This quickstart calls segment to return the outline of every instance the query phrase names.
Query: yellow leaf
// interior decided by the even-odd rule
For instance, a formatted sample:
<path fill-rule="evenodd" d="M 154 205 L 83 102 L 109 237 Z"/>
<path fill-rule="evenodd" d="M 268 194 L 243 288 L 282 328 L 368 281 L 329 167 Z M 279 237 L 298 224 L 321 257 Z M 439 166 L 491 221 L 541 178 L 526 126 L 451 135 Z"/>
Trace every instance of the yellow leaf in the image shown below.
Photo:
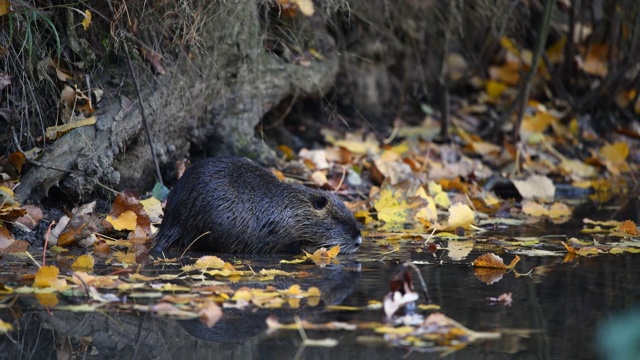
<path fill-rule="evenodd" d="M 554 219 L 571 216 L 571 210 L 567 205 L 562 203 L 556 202 L 548 209 L 547 214 L 550 218 Z"/>
<path fill-rule="evenodd" d="M 403 194 L 400 190 L 393 191 L 389 189 L 382 189 L 377 200 L 374 200 L 374 206 L 378 213 L 378 219 L 387 223 L 402 223 L 407 222 L 409 215 L 409 210 L 413 208 L 405 199 L 401 199 Z"/>
<path fill-rule="evenodd" d="M 224 260 L 216 256 L 204 256 L 200 258 L 199 258 L 193 266 L 197 269 L 219 269 L 223 268 L 224 264 Z"/>
<path fill-rule="evenodd" d="M 59 300 L 56 293 L 37 293 L 39 294 L 35 294 L 36 298 L 40 305 L 41 305 L 48 308 L 53 307 L 54 307 L 59 304 Z"/>
<path fill-rule="evenodd" d="M 474 151 L 480 155 L 486 156 L 491 155 L 496 156 L 494 155 L 499 154 L 502 149 L 503 148 L 494 144 L 482 141 L 477 141 L 475 142 L 471 142 L 470 146 L 471 145 Z"/>
<path fill-rule="evenodd" d="M 531 135 L 544 132 L 551 124 L 556 123 L 558 119 L 546 111 L 539 108 L 533 115 L 526 115 L 524 116 L 520 130 L 520 134 L 523 139 L 527 140 Z"/>
<path fill-rule="evenodd" d="M 428 201 L 428 205 L 421 208 L 418 211 L 414 217 L 414 219 L 418 220 L 423 219 L 427 221 L 432 223 L 437 221 L 437 211 L 434 200 L 432 199 L 430 200 L 426 200 Z"/>
<path fill-rule="evenodd" d="M 300 295 L 301 293 L 301 289 L 300 285 L 296 284 L 293 284 L 288 290 L 288 294 L 291 295 Z"/>
<path fill-rule="evenodd" d="M 84 18 L 82 22 L 82 24 L 85 30 L 87 30 L 91 22 L 92 16 L 91 12 L 88 10 L 86 10 L 84 14 Z"/>
<path fill-rule="evenodd" d="M 0 0 L 0 16 L 2 16 L 8 14 L 10 11 L 11 5 L 9 1 L 7 0 Z M 2 332 L 0 328 L 0 333 Z"/>
<path fill-rule="evenodd" d="M 627 143 L 621 141 L 613 144 L 607 144 L 600 148 L 599 154 L 602 159 L 609 162 L 613 164 L 620 164 L 624 162 L 627 158 L 629 154 L 629 148 Z"/>
<path fill-rule="evenodd" d="M 115 219 L 109 215 L 106 219 L 106 221 L 113 225 L 114 229 L 119 230 L 131 230 L 131 231 L 135 230 L 137 222 L 137 216 L 132 210 L 128 210 L 120 214 L 117 219 Z"/>
<path fill-rule="evenodd" d="M 404 335 L 408 335 L 415 331 L 415 328 L 410 326 L 393 327 L 391 326 L 381 326 L 374 329 L 375 333 L 391 334 L 403 336 Z"/>
<path fill-rule="evenodd" d="M 292 3 L 296 4 L 301 13 L 306 16 L 311 16 L 315 13 L 314 5 L 312 1 L 313 0 L 291 0 Z"/>
<path fill-rule="evenodd" d="M 326 252 L 326 256 L 330 257 L 328 258 L 333 258 L 339 254 L 340 250 L 340 246 L 338 245 L 335 246 L 331 248 Z"/>
<path fill-rule="evenodd" d="M 45 288 L 50 287 L 55 289 L 60 290 L 66 287 L 66 280 L 57 278 L 59 274 L 59 270 L 56 266 L 51 265 L 47 266 L 44 266 L 39 269 L 35 276 L 34 283 L 35 288 Z"/>
<path fill-rule="evenodd" d="M 475 215 L 473 211 L 468 205 L 460 203 L 454 203 L 449 209 L 448 229 L 454 229 L 460 227 L 466 228 L 473 223 L 475 219 L 474 216 Z"/>
<path fill-rule="evenodd" d="M 584 163 L 578 160 L 563 159 L 559 166 L 562 170 L 578 178 L 588 178 L 593 177 L 597 174 L 596 169 L 592 166 Z"/>
<path fill-rule="evenodd" d="M 544 216 L 546 213 L 546 209 L 541 205 L 535 202 L 531 201 L 523 201 L 522 204 L 522 209 L 523 213 L 531 216 L 538 217 Z"/>
<path fill-rule="evenodd" d="M 327 141 L 332 143 L 336 146 L 338 146 L 346 149 L 352 153 L 357 154 L 364 155 L 368 153 L 380 153 L 379 145 L 378 141 L 374 134 L 372 134 L 363 139 L 361 136 L 354 135 L 348 136 L 342 140 L 337 140 L 327 139 Z"/>
<path fill-rule="evenodd" d="M 444 209 L 448 209 L 451 205 L 451 203 L 447 193 L 442 190 L 442 186 L 432 181 L 430 181 L 428 185 L 429 189 L 429 192 L 438 206 Z"/>
<path fill-rule="evenodd" d="M 485 86 L 487 95 L 492 99 L 498 99 L 507 88 L 507 85 L 504 84 L 500 82 L 492 80 L 488 80 Z"/>
<path fill-rule="evenodd" d="M 321 291 L 316 287 L 310 287 L 308 290 L 308 296 L 313 297 L 311 296 L 315 296 L 317 297 L 321 296 Z"/>
<path fill-rule="evenodd" d="M 564 57 L 564 49 L 567 40 L 566 36 L 562 36 L 561 38 L 548 48 L 547 47 L 546 53 L 549 60 L 551 64 L 556 64 L 562 61 Z"/>
<path fill-rule="evenodd" d="M 49 127 L 45 131 L 45 138 L 49 140 L 54 140 L 72 130 L 79 127 L 93 125 L 96 123 L 97 118 L 94 116 L 89 118 L 88 118 L 62 125 Z"/>
<path fill-rule="evenodd" d="M 157 199 L 153 197 L 147 198 L 149 199 L 140 200 L 140 203 L 143 207 L 151 222 L 158 222 L 162 214 L 163 214 L 161 202 Z"/>
<path fill-rule="evenodd" d="M 519 51 L 515 43 L 512 39 L 505 37 L 501 37 L 500 42 L 501 47 L 514 55 L 518 55 Z"/>
<path fill-rule="evenodd" d="M 90 255 L 87 254 L 79 256 L 72 264 L 72 269 L 76 271 L 83 270 L 92 270 L 94 266 L 94 258 Z"/>
<path fill-rule="evenodd" d="M 0 320 L 0 334 L 5 334 L 13 330 L 13 328 L 11 324 Z"/>

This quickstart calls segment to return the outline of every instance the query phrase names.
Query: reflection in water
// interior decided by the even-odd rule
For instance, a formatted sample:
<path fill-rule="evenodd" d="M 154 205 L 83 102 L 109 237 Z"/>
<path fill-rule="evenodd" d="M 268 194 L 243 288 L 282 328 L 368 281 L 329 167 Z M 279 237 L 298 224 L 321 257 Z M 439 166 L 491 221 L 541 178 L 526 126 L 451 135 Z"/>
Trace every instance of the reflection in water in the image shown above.
<path fill-rule="evenodd" d="M 469 266 L 460 264 L 437 264 L 446 258 L 440 251 L 435 254 L 414 252 L 420 242 L 402 244 L 401 251 L 392 254 L 380 255 L 377 245 L 368 243 L 358 256 L 359 263 L 344 262 L 339 266 L 322 269 L 315 266 L 304 267 L 314 275 L 304 280 L 280 280 L 273 285 L 283 287 L 302 282 L 303 288 L 311 285 L 321 287 L 324 304 L 362 306 L 371 300 L 381 300 L 388 290 L 388 281 L 399 262 L 411 258 L 439 265 L 418 265 L 427 283 L 431 300 L 442 307 L 443 313 L 469 328 L 480 331 L 500 331 L 503 335 L 500 340 L 472 345 L 453 354 L 451 359 L 593 359 L 597 357 L 596 334 L 599 326 L 613 316 L 640 304 L 640 263 L 637 256 L 627 255 L 581 258 L 563 265 L 561 258 L 524 257 L 516 267 L 521 274 L 534 269 L 530 276 L 515 277 L 513 273 L 506 273 L 501 280 L 489 286 L 478 280 Z M 203 328 L 199 322 L 180 322 L 139 313 L 77 313 L 43 310 L 31 296 L 22 296 L 13 306 L 0 310 L 0 318 L 6 321 L 16 318 L 13 332 L 0 338 L 0 353 L 3 359 L 50 359 L 73 355 L 79 358 L 102 359 L 125 358 L 135 359 L 158 358 L 248 358 L 271 359 L 293 358 L 302 342 L 297 331 L 280 331 L 273 335 L 266 335 L 264 319 L 268 314 L 277 314 L 282 322 L 292 322 L 294 314 L 316 323 L 331 321 L 383 321 L 382 311 L 326 311 L 320 306 L 294 309 L 243 311 L 226 310 L 222 322 L 212 329 Z M 308 359 L 397 358 L 401 357 L 410 359 L 439 358 L 439 354 L 425 354 L 416 349 L 391 348 L 372 332 L 327 332 L 307 331 L 308 337 L 316 339 L 331 337 L 340 341 L 336 348 L 306 348 L 301 354 Z M 636 312 L 618 319 L 627 320 L 631 325 L 625 330 L 616 330 L 626 324 L 608 323 L 600 338 L 601 346 L 611 359 L 620 360 L 611 349 L 622 349 L 614 341 L 621 332 L 633 338 L 622 342 L 631 345 L 637 344 L 638 320 L 631 322 L 631 317 L 640 315 Z M 511 307 L 493 304 L 486 299 L 508 292 L 514 294 Z M 465 262 L 470 262 L 480 254 L 472 252 Z"/>

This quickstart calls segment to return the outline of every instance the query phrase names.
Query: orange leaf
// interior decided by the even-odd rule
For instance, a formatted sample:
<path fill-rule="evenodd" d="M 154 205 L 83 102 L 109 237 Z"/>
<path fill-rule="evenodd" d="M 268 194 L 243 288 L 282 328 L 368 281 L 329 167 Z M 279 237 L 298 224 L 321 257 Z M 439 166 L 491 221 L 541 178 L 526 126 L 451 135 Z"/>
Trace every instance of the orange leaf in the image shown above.
<path fill-rule="evenodd" d="M 633 221 L 629 220 L 625 220 L 620 226 L 620 231 L 624 232 L 632 236 L 636 236 L 639 234 L 638 229 L 636 225 Z"/>
<path fill-rule="evenodd" d="M 507 269 L 507 267 L 504 263 L 502 258 L 492 253 L 488 253 L 483 255 L 479 257 L 474 261 L 470 264 L 475 267 L 480 267 L 500 269 Z"/>

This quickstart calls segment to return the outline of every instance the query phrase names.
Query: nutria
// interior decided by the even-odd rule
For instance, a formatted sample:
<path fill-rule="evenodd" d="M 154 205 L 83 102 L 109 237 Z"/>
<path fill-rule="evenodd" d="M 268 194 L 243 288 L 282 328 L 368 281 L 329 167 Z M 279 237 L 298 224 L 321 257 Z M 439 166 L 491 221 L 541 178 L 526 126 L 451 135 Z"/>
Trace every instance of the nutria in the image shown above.
<path fill-rule="evenodd" d="M 225 253 L 289 253 L 339 245 L 341 253 L 354 253 L 362 242 L 358 224 L 353 215 L 336 195 L 332 193 L 295 184 L 284 183 L 269 171 L 247 159 L 236 157 L 217 157 L 201 161 L 186 170 L 169 195 L 165 215 L 160 227 L 152 253 L 157 255 L 176 241 L 187 247 L 193 242 L 191 249 L 203 251 Z"/>

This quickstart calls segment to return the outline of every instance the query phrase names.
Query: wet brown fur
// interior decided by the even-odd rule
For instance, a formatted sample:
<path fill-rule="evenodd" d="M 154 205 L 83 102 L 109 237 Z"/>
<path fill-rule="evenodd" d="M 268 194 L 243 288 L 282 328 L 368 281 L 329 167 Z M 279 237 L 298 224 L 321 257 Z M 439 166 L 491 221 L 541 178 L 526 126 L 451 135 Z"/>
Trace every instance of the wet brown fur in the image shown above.
<path fill-rule="evenodd" d="M 160 253 L 176 241 L 186 247 L 198 238 L 191 248 L 195 250 L 222 253 L 284 253 L 299 252 L 301 248 L 308 251 L 322 246 L 329 247 L 340 244 L 342 253 L 352 253 L 358 250 L 361 240 L 359 226 L 353 215 L 336 195 L 332 193 L 299 185 L 282 182 L 269 171 L 247 159 L 236 157 L 217 157 L 198 162 L 187 170 L 170 193 L 163 222 L 157 235 L 153 253 Z"/>

